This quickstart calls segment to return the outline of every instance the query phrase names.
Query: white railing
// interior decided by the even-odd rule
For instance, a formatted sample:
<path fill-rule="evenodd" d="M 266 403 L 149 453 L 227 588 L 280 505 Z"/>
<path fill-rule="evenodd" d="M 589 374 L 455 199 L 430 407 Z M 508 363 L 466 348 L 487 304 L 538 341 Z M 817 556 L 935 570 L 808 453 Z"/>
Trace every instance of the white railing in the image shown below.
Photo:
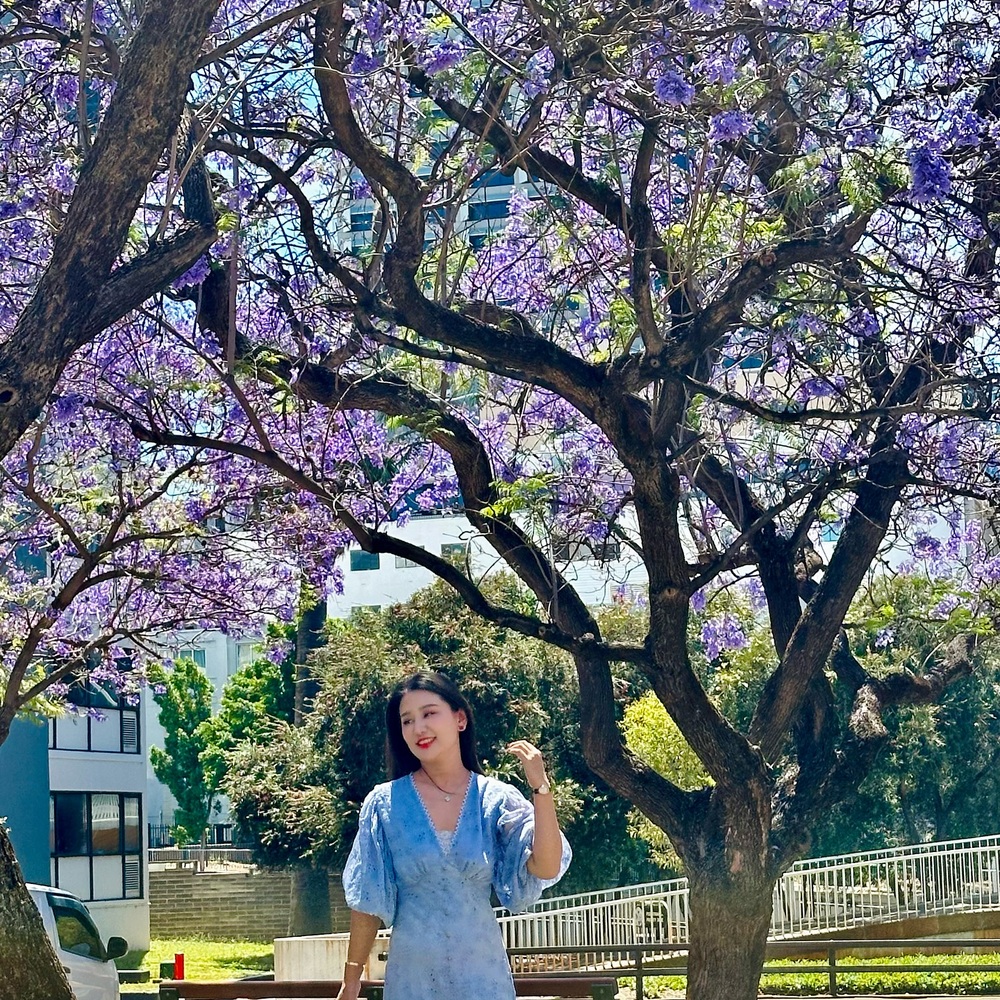
<path fill-rule="evenodd" d="M 199 846 L 152 848 L 148 849 L 148 860 L 150 864 L 156 864 L 193 866 L 200 869 L 236 864 L 247 865 L 252 864 L 252 850 L 243 848 L 236 848 L 224 845 L 212 845 L 204 847 Z"/>
<path fill-rule="evenodd" d="M 774 889 L 770 937 L 777 940 L 816 935 L 872 924 L 946 913 L 1000 909 L 1000 835 L 975 839 L 935 843 L 798 862 L 780 878 Z M 688 891 L 686 878 L 543 900 L 525 914 L 499 917 L 507 948 L 564 947 L 626 947 L 639 944 L 662 944 L 667 954 L 671 944 L 688 941 Z"/>

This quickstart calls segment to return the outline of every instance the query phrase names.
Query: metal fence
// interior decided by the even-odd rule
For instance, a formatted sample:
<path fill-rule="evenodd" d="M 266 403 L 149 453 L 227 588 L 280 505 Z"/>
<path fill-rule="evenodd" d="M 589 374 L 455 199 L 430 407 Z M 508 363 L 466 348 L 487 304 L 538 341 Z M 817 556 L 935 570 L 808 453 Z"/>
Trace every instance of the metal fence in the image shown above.
<path fill-rule="evenodd" d="M 959 912 L 976 912 L 1000 908 L 1000 835 L 974 839 L 943 842 L 797 862 L 778 882 L 774 890 L 770 938 L 779 940 L 818 935 L 876 923 L 893 922 L 909 917 Z M 499 915 L 506 946 L 510 949 L 535 948 L 628 948 L 656 944 L 664 954 L 687 941 L 689 912 L 687 879 L 679 879 L 543 900 L 524 915 Z"/>
<path fill-rule="evenodd" d="M 237 864 L 248 865 L 252 863 L 252 851 L 247 848 L 236 848 L 223 845 L 212 845 L 208 846 L 198 846 L 151 848 L 148 853 L 149 864 L 169 864 L 189 866 L 200 870 Z"/>

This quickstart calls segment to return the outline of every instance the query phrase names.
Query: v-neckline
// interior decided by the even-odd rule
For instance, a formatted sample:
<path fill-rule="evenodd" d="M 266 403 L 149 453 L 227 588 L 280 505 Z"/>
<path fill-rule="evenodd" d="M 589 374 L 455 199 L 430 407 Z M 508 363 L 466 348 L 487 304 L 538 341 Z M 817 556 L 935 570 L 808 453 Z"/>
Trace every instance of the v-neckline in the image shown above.
<path fill-rule="evenodd" d="M 447 854 L 438 836 L 439 832 L 437 828 L 415 781 L 415 772 L 411 772 L 409 776 L 412 789 L 419 803 L 424 816 L 431 831 L 434 840 L 443 856 Z M 470 772 L 469 777 L 453 830 L 451 832 L 452 836 L 451 845 L 453 846 L 457 838 L 469 798 L 469 794 L 474 780 L 475 772 Z"/>

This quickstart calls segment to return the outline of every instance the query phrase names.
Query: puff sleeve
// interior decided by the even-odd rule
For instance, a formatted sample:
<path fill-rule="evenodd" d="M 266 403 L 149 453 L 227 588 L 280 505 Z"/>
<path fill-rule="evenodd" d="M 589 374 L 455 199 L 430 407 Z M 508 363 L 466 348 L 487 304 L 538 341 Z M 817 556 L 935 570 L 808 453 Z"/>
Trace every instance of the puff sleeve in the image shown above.
<path fill-rule="evenodd" d="M 534 831 L 534 808 L 517 789 L 509 786 L 501 805 L 498 820 L 498 846 L 493 873 L 493 887 L 502 906 L 514 913 L 523 911 L 539 899 L 543 890 L 559 881 L 569 866 L 572 854 L 568 841 L 562 834 L 562 855 L 558 874 L 552 879 L 541 879 L 528 872 L 527 865 L 532 851 Z"/>
<path fill-rule="evenodd" d="M 388 928 L 392 925 L 395 917 L 397 896 L 396 877 L 378 805 L 378 791 L 377 787 L 366 798 L 360 811 L 358 832 L 343 872 L 343 883 L 347 905 L 353 910 L 378 916 Z"/>

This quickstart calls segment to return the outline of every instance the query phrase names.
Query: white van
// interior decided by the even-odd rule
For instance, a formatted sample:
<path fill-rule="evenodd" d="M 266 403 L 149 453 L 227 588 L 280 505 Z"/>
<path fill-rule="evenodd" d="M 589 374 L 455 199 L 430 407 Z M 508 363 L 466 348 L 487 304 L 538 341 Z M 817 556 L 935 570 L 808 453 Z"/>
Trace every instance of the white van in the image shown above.
<path fill-rule="evenodd" d="M 105 946 L 87 908 L 78 898 L 62 889 L 29 883 L 27 887 L 41 914 L 45 928 L 69 981 L 77 1000 L 120 1000 L 118 973 L 113 960 L 129 951 L 127 942 L 122 937 L 111 937 Z"/>

